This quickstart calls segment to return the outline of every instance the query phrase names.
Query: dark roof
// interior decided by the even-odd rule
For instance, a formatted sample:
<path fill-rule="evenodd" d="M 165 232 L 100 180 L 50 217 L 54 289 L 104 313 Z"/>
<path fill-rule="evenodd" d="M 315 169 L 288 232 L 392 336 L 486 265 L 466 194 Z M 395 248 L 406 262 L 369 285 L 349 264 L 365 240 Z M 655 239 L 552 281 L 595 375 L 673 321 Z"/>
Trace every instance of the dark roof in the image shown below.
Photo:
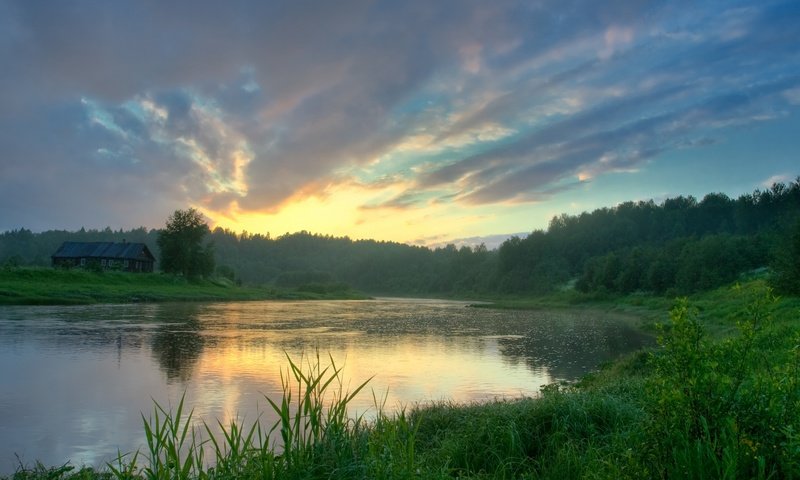
<path fill-rule="evenodd" d="M 102 258 L 125 259 L 139 259 L 146 258 L 152 260 L 156 260 L 144 243 L 134 243 L 94 242 L 64 242 L 52 257 L 55 258 Z"/>

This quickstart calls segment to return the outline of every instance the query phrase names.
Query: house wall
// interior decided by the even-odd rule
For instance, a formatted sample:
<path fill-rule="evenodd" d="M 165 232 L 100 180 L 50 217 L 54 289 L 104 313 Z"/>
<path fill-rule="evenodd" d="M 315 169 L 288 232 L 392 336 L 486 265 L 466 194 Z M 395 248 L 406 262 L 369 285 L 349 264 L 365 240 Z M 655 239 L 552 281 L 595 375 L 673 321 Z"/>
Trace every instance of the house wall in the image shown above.
<path fill-rule="evenodd" d="M 154 262 L 149 260 L 133 259 L 100 258 L 92 257 L 81 257 L 65 258 L 53 258 L 52 263 L 54 267 L 72 268 L 77 267 L 85 268 L 91 262 L 98 262 L 103 270 L 118 269 L 124 271 L 131 272 L 152 273 L 154 270 Z"/>

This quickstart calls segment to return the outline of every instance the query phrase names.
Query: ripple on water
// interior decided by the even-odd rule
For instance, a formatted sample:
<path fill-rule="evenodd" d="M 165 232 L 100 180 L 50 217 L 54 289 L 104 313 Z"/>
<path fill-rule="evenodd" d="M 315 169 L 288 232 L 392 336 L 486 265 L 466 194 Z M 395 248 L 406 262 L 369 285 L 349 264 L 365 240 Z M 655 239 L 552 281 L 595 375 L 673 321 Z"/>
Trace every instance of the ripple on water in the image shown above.
<path fill-rule="evenodd" d="M 183 393 L 199 419 L 229 419 L 238 415 L 272 421 L 263 395 L 274 397 L 281 392 L 281 373 L 286 371 L 286 355 L 305 361 L 318 350 L 324 362 L 330 354 L 350 388 L 372 377 L 368 388 L 354 401 L 353 408 L 364 412 L 374 408 L 371 390 L 385 396 L 388 409 L 433 400 L 477 401 L 535 395 L 542 384 L 576 378 L 605 361 L 649 343 L 652 339 L 633 330 L 627 322 L 585 313 L 512 311 L 467 308 L 468 303 L 425 299 L 380 299 L 369 301 L 283 302 L 252 302 L 209 304 L 166 304 L 59 307 L 0 307 L 0 362 L 7 367 L 0 370 L 0 474 L 11 473 L 17 463 L 13 453 L 54 466 L 69 460 L 98 464 L 114 458 L 118 451 L 131 452 L 143 443 L 140 412 L 151 413 L 153 399 L 166 406 L 175 405 Z"/>

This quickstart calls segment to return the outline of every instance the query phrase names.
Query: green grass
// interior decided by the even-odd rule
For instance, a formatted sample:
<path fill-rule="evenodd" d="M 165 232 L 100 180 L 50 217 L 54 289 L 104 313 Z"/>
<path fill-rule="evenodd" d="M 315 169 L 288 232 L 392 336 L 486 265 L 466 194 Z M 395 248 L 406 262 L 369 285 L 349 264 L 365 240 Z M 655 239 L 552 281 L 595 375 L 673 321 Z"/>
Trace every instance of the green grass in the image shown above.
<path fill-rule="evenodd" d="M 53 305 L 179 301 L 212 301 L 290 299 L 356 299 L 365 297 L 358 293 L 340 286 L 334 289 L 316 288 L 280 289 L 269 287 L 246 287 L 236 286 L 226 279 L 220 279 L 189 281 L 182 277 L 160 274 L 138 274 L 112 271 L 97 273 L 76 269 L 69 270 L 46 268 L 0 268 L 0 305 Z"/>
<path fill-rule="evenodd" d="M 669 321 L 669 312 L 676 304 L 677 298 L 640 293 L 625 295 L 605 293 L 583 293 L 570 288 L 547 295 L 531 297 L 510 295 L 486 298 L 484 303 L 473 304 L 474 308 L 525 310 L 550 310 L 597 311 L 605 313 L 613 313 L 633 317 L 640 328 L 647 331 L 655 331 L 656 325 Z M 746 305 L 752 301 L 752 294 L 747 292 L 762 291 L 768 286 L 765 276 L 754 276 L 736 284 L 694 294 L 685 298 L 697 309 L 704 327 L 713 338 L 722 338 L 737 331 L 735 317 L 745 310 Z M 781 298 L 774 306 L 776 319 L 786 319 L 800 311 L 800 297 Z M 736 288 L 743 294 L 736 293 Z"/>
<path fill-rule="evenodd" d="M 668 319 L 667 313 L 674 303 L 674 299 L 650 295 L 610 295 L 586 294 L 573 290 L 567 290 L 541 296 L 516 296 L 512 295 L 486 298 L 484 302 L 472 304 L 474 308 L 547 311 L 552 310 L 567 310 L 579 312 L 591 312 L 606 315 L 611 314 L 619 318 L 626 318 L 632 324 L 641 330 L 647 332 L 654 332 L 656 324 Z"/>
<path fill-rule="evenodd" d="M 762 281 L 756 280 L 735 288 L 725 288 L 674 303 L 659 331 L 659 348 L 627 356 L 571 386 L 549 385 L 540 397 L 472 404 L 441 402 L 386 414 L 379 398 L 375 400 L 377 414 L 372 421 L 347 416 L 347 404 L 365 384 L 348 393 L 342 389 L 341 369 L 331 361 L 325 366 L 318 355 L 289 365 L 283 376 L 283 397 L 268 402 L 279 418 L 273 426 L 232 422 L 215 438 L 211 428 L 190 428 L 192 417 L 181 401 L 174 411 L 156 404 L 151 415 L 143 418 L 147 450 L 123 456 L 99 470 L 36 465 L 20 469 L 9 478 L 110 478 L 181 479 L 185 478 L 404 479 L 665 478 L 800 479 L 800 299 L 776 299 Z M 280 442 L 272 443 L 270 433 L 279 434 Z"/>

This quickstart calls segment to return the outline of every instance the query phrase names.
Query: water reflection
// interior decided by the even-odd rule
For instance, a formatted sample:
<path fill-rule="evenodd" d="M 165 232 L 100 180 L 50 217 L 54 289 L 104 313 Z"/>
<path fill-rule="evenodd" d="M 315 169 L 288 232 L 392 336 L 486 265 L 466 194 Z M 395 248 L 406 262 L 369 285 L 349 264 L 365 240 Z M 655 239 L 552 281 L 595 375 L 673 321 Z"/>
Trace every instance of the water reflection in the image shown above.
<path fill-rule="evenodd" d="M 151 344 L 152 352 L 166 376 L 168 382 L 186 382 L 191 378 L 193 369 L 203 351 L 204 343 L 204 338 L 201 334 L 203 327 L 199 319 L 200 312 L 204 308 L 201 304 L 188 303 L 165 306 L 159 305 L 153 318 L 158 325 L 153 332 Z"/>
<path fill-rule="evenodd" d="M 77 307 L 0 307 L 0 362 L 8 368 L 0 369 L 0 475 L 14 470 L 16 452 L 29 462 L 39 459 L 52 466 L 66 462 L 99 464 L 121 452 L 131 452 L 143 443 L 140 412 L 149 413 L 154 399 L 163 405 L 175 404 L 184 392 L 198 419 L 228 421 L 237 416 L 252 420 L 261 415 L 267 425 L 272 421 L 263 396 L 276 397 L 281 390 L 280 373 L 286 366 L 286 354 L 295 359 L 318 350 L 325 359 L 329 355 L 344 367 L 343 376 L 354 387 L 374 375 L 370 385 L 380 397 L 386 392 L 388 408 L 444 398 L 467 401 L 535 394 L 541 385 L 557 380 L 574 380 L 602 362 L 649 342 L 623 319 L 587 313 L 502 311 L 468 308 L 464 302 L 385 299 L 375 301 L 128 305 Z M 373 406 L 369 389 L 353 403 L 362 412 Z"/>
<path fill-rule="evenodd" d="M 533 370 L 545 368 L 554 379 L 568 381 L 577 379 L 602 363 L 614 359 L 622 352 L 628 352 L 653 341 L 651 337 L 630 325 L 631 319 L 592 312 L 540 312 L 537 322 L 528 326 L 520 326 L 521 335 L 512 335 L 500 338 L 501 354 L 515 364 L 523 363 Z"/>

